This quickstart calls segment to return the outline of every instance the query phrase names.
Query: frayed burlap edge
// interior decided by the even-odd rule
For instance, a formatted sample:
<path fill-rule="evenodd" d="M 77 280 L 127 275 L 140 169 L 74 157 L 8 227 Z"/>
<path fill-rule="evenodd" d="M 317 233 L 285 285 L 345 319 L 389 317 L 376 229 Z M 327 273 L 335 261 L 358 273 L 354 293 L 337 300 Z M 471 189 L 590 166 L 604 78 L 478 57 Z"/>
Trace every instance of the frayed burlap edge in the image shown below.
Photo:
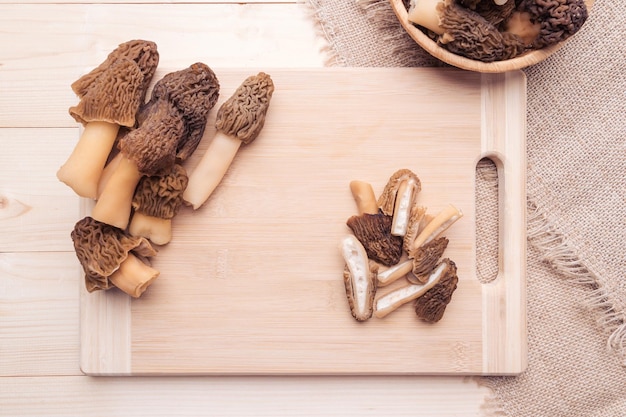
<path fill-rule="evenodd" d="M 623 366 L 626 366 L 626 319 L 624 311 L 617 311 L 615 307 L 610 301 L 610 296 L 598 276 L 584 261 L 568 243 L 566 237 L 557 228 L 546 212 L 530 199 L 527 200 L 527 235 L 529 243 L 539 250 L 543 254 L 542 258 L 559 274 L 575 284 L 584 286 L 590 289 L 583 302 L 589 309 L 597 314 L 597 322 L 603 331 L 609 334 L 607 341 L 607 349 L 617 355 Z"/>
<path fill-rule="evenodd" d="M 325 66 L 335 66 L 346 67 L 348 65 L 344 58 L 337 52 L 334 46 L 337 36 L 332 26 L 326 23 L 330 20 L 325 15 L 326 13 L 317 0 L 308 0 L 301 3 L 301 4 L 306 13 L 311 17 L 315 25 L 316 35 L 320 36 L 328 41 L 328 44 L 321 47 L 320 52 L 325 56 L 324 63 Z"/>

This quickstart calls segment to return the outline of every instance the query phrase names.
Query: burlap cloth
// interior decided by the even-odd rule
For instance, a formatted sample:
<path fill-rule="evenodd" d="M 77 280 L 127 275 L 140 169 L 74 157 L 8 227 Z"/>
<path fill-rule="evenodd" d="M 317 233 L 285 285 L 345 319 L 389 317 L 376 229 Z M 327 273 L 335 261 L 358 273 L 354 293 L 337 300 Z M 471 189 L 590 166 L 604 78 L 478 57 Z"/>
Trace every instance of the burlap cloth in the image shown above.
<path fill-rule="evenodd" d="M 527 179 L 528 241 L 527 274 L 529 351 L 527 372 L 518 377 L 479 377 L 479 381 L 492 389 L 493 394 L 484 405 L 485 415 L 526 416 L 626 416 L 626 234 L 626 14 L 624 0 L 597 0 L 585 25 L 562 49 L 545 61 L 524 70 L 528 79 L 527 102 Z M 307 7 L 328 43 L 328 65 L 385 67 L 402 66 L 439 66 L 443 65 L 418 47 L 401 28 L 387 0 L 306 0 Z M 494 204 L 493 165 L 486 163 L 476 169 L 481 185 L 479 200 L 484 204 Z M 477 219 L 486 242 L 490 242 L 494 231 L 485 219 Z M 482 266 L 487 277 L 490 269 L 488 264 Z"/>

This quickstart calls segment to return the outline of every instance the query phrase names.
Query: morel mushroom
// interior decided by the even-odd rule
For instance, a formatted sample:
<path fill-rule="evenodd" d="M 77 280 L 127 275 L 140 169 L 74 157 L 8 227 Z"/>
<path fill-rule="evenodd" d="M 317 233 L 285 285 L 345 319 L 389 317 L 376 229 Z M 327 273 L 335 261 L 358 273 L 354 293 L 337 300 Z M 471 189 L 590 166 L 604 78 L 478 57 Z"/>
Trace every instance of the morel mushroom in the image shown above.
<path fill-rule="evenodd" d="M 429 276 L 427 281 L 423 284 L 408 283 L 407 285 L 400 287 L 376 299 L 375 304 L 375 310 L 374 315 L 378 318 L 383 318 L 403 305 L 418 298 L 434 287 L 445 274 L 449 266 L 445 263 L 440 263 Z"/>
<path fill-rule="evenodd" d="M 151 100 L 141 112 L 142 116 L 139 127 L 120 138 L 119 145 L 121 156 L 92 211 L 92 217 L 98 220 L 123 229 L 127 227 L 130 218 L 132 199 L 137 185 L 142 176 L 156 175 L 161 171 L 169 169 L 181 155 L 186 156 L 198 130 L 203 131 L 209 111 L 215 103 L 219 88 L 216 76 L 208 66 L 202 63 L 195 63 L 186 69 L 168 74 L 154 86 Z"/>
<path fill-rule="evenodd" d="M 515 9 L 515 0 L 506 1 L 492 0 L 459 0 L 460 5 L 474 11 L 487 20 L 488 22 L 497 27 L 511 15 Z"/>
<path fill-rule="evenodd" d="M 351 181 L 350 188 L 357 204 L 359 214 L 350 217 L 346 223 L 351 230 L 364 247 L 369 259 L 387 266 L 395 265 L 400 259 L 402 254 L 403 237 L 399 236 L 395 236 L 391 234 L 392 221 L 392 216 L 382 213 L 378 208 L 374 192 L 370 184 L 362 181 Z"/>
<path fill-rule="evenodd" d="M 341 240 L 340 247 L 341 254 L 346 264 L 343 275 L 344 282 L 347 298 L 352 316 L 358 321 L 365 321 L 372 317 L 373 310 L 373 305 L 377 287 L 376 280 L 376 275 L 378 270 L 378 266 L 369 260 L 364 247 L 354 235 L 348 235 Z"/>
<path fill-rule="evenodd" d="M 446 308 L 451 300 L 453 292 L 456 290 L 458 281 L 457 268 L 454 262 L 447 258 L 439 265 L 445 265 L 444 273 L 437 284 L 427 291 L 415 301 L 415 311 L 418 317 L 427 322 L 433 323 L 439 321 L 443 316 Z"/>
<path fill-rule="evenodd" d="M 541 48 L 559 43 L 576 33 L 582 26 L 588 17 L 588 11 L 584 0 L 520 0 L 515 12 L 505 24 L 505 30 L 510 33 L 515 34 L 525 39 L 526 44 L 534 48 Z"/>
<path fill-rule="evenodd" d="M 436 41 L 452 53 L 472 59 L 484 62 L 490 62 L 513 58 L 524 52 L 526 48 L 522 39 L 513 33 L 507 32 L 500 32 L 497 27 L 475 11 L 461 6 L 452 0 L 415 0 L 410 4 L 408 20 L 431 31 L 436 35 Z"/>
<path fill-rule="evenodd" d="M 107 290 L 114 286 L 134 297 L 139 297 L 159 275 L 159 271 L 144 263 L 139 257 L 150 257 L 156 255 L 156 251 L 144 237 L 132 237 L 120 229 L 100 222 L 90 217 L 86 217 L 76 223 L 71 235 L 77 257 L 85 273 L 85 284 L 88 292 L 99 290 Z"/>
<path fill-rule="evenodd" d="M 421 190 L 421 182 L 415 173 L 408 169 L 400 169 L 391 176 L 378 200 L 378 205 L 384 214 L 393 216 L 391 234 L 398 236 L 404 236 L 407 231 L 411 215 L 411 211 L 414 207 L 417 195 Z"/>
<path fill-rule="evenodd" d="M 153 243 L 159 245 L 167 244 L 172 239 L 172 219 L 178 212 L 182 204 L 182 194 L 187 185 L 188 179 L 185 169 L 179 164 L 175 164 L 170 171 L 162 175 L 144 176 L 140 181 L 135 191 L 132 204 L 134 211 L 129 227 L 130 235 L 148 238 Z"/>
<path fill-rule="evenodd" d="M 80 99 L 80 104 L 69 109 L 70 116 L 85 126 L 81 136 L 70 156 L 57 172 L 57 178 L 72 188 L 78 195 L 88 198 L 96 198 L 98 181 L 116 139 L 120 126 L 131 127 L 136 123 L 136 114 L 145 97 L 148 86 L 155 72 L 159 59 L 156 44 L 150 41 L 134 40 L 122 44 L 108 55 L 107 59 L 99 66 L 73 83 L 72 88 Z"/>
<path fill-rule="evenodd" d="M 430 273 L 436 266 L 448 245 L 449 241 L 446 237 L 442 236 L 438 238 L 418 247 L 414 252 L 412 256 L 412 275 L 407 276 L 409 280 L 416 283 L 425 283 L 427 280 Z"/>
<path fill-rule="evenodd" d="M 248 77 L 228 100 L 222 104 L 218 111 L 216 119 L 216 134 L 209 143 L 208 148 L 196 167 L 190 174 L 188 186 L 184 194 L 184 200 L 195 209 L 201 207 L 207 200 L 219 184 L 230 166 L 242 144 L 249 144 L 257 138 L 265 124 L 266 114 L 275 88 L 271 76 L 260 71 L 257 75 Z"/>
<path fill-rule="evenodd" d="M 421 246 L 430 242 L 438 237 L 453 224 L 460 219 L 463 215 L 462 211 L 457 208 L 454 205 L 450 204 L 440 212 L 426 225 L 409 247 L 406 248 L 410 256 L 413 256 L 414 251 Z"/>

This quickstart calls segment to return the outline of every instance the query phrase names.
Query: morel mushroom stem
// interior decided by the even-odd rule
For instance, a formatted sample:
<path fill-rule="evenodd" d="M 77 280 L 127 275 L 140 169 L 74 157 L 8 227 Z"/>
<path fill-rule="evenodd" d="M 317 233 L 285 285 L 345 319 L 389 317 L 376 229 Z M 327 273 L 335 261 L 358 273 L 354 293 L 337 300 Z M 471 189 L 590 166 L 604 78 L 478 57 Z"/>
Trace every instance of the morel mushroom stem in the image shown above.
<path fill-rule="evenodd" d="M 409 253 L 411 253 L 419 247 L 435 239 L 446 230 L 454 223 L 463 216 L 462 212 L 454 206 L 450 204 L 430 221 L 419 234 L 413 243 L 412 248 L 409 248 Z"/>
<path fill-rule="evenodd" d="M 64 183 L 71 187 L 76 194 L 83 197 L 95 199 L 98 195 L 98 183 L 102 172 L 105 166 L 108 156 L 115 141 L 119 128 L 118 124 L 102 121 L 94 121 L 86 124 L 77 144 L 67 160 L 60 168 L 57 172 L 57 178 Z"/>
<path fill-rule="evenodd" d="M 414 0 L 410 2 L 410 7 L 408 11 L 408 20 L 413 23 L 426 28 L 440 35 L 444 34 L 444 30 L 440 25 L 440 15 L 437 7 L 443 0 Z"/>
<path fill-rule="evenodd" d="M 426 283 L 424 284 L 410 284 L 399 288 L 384 295 L 376 300 L 375 305 L 375 310 L 374 315 L 378 318 L 383 318 L 403 305 L 420 297 L 439 282 L 439 281 L 448 267 L 447 263 L 441 263 L 430 275 Z"/>
<path fill-rule="evenodd" d="M 199 208 L 207 200 L 217 187 L 225 175 L 233 161 L 242 143 L 241 140 L 218 131 L 209 144 L 208 148 L 189 178 L 188 186 L 183 195 L 184 200 L 192 206 L 194 210 Z"/>
<path fill-rule="evenodd" d="M 413 264 L 412 260 L 407 260 L 378 273 L 378 285 L 385 286 L 390 284 L 405 276 L 413 270 Z"/>
<path fill-rule="evenodd" d="M 350 189 L 357 206 L 358 214 L 377 214 L 379 209 L 378 210 L 377 200 L 373 189 L 370 183 L 355 180 L 350 182 Z"/>
<path fill-rule="evenodd" d="M 397 236 L 404 236 L 407 231 L 412 208 L 416 199 L 416 195 L 419 190 L 414 178 L 410 177 L 402 181 L 397 191 L 394 207 L 393 221 L 392 223 L 391 234 Z"/>
<path fill-rule="evenodd" d="M 135 298 L 139 298 L 159 275 L 159 271 L 146 264 L 135 256 L 129 253 L 127 258 L 121 263 L 119 269 L 112 274 L 109 279 L 116 287 Z"/>
<path fill-rule="evenodd" d="M 93 209 L 91 216 L 96 220 L 123 229 L 127 228 L 130 218 L 132 201 L 135 189 L 142 176 L 136 164 L 125 156 L 120 159 L 120 160 Z"/>
<path fill-rule="evenodd" d="M 115 157 L 110 160 L 104 167 L 100 176 L 97 187 L 97 199 L 101 195 L 107 183 L 110 179 L 112 175 L 120 161 L 123 156 L 120 152 Z"/>
<path fill-rule="evenodd" d="M 172 219 L 160 218 L 135 211 L 130 222 L 128 232 L 134 236 L 140 236 L 148 238 L 153 243 L 159 245 L 163 245 L 171 241 L 172 237 Z"/>

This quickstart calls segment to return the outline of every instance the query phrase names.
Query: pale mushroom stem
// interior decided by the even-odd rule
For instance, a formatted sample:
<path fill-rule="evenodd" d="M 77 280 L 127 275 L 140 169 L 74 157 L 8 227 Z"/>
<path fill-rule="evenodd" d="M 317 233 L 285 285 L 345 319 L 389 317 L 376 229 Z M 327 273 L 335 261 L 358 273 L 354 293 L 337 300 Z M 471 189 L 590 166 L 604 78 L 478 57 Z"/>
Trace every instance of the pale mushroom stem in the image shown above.
<path fill-rule="evenodd" d="M 430 221 L 419 234 L 414 241 L 410 250 L 410 253 L 421 246 L 435 239 L 446 230 L 454 223 L 463 216 L 462 212 L 454 206 L 450 204 Z"/>
<path fill-rule="evenodd" d="M 413 264 L 412 260 L 407 260 L 391 267 L 383 271 L 379 271 L 377 278 L 380 286 L 385 286 L 390 284 L 405 276 L 413 270 Z"/>
<path fill-rule="evenodd" d="M 198 164 L 190 175 L 188 184 L 183 194 L 183 200 L 192 206 L 194 210 L 197 209 L 203 205 L 221 182 L 237 153 L 242 143 L 239 139 L 230 136 L 220 131 L 218 131 L 209 144 L 207 149 Z"/>
<path fill-rule="evenodd" d="M 408 20 L 411 22 L 424 27 L 440 35 L 444 33 L 443 29 L 440 25 L 440 20 L 438 8 L 437 6 L 445 0 L 412 0 L 408 12 Z"/>
<path fill-rule="evenodd" d="M 391 234 L 397 236 L 404 236 L 407 232 L 410 217 L 414 199 L 415 187 L 414 180 L 410 179 L 402 181 L 398 188 L 395 201 L 392 225 L 391 230 Z"/>
<path fill-rule="evenodd" d="M 131 253 L 129 253 L 127 258 L 121 263 L 119 267 L 108 279 L 117 287 L 124 292 L 135 298 L 139 298 L 159 275 L 159 271 L 146 264 Z"/>
<path fill-rule="evenodd" d="M 124 156 L 120 160 L 118 165 L 112 174 L 103 191 L 92 211 L 91 217 L 98 221 L 123 229 L 127 228 L 130 218 L 132 201 L 135 189 L 142 176 L 134 162 Z"/>
<path fill-rule="evenodd" d="M 97 193 L 97 199 L 101 195 L 107 183 L 108 182 L 120 161 L 123 155 L 119 152 L 116 156 L 107 163 L 102 171 L 102 173 L 98 182 Z"/>
<path fill-rule="evenodd" d="M 169 243 L 172 237 L 172 220 L 148 215 L 141 212 L 136 211 L 131 219 L 129 227 L 129 233 L 133 236 L 148 238 L 153 244 L 162 245 Z"/>
<path fill-rule="evenodd" d="M 58 179 L 73 189 L 76 194 L 82 197 L 95 199 L 97 198 L 98 182 L 116 138 L 119 130 L 118 124 L 101 121 L 94 121 L 86 124 L 78 142 L 67 160 L 59 169 L 56 174 Z"/>
<path fill-rule="evenodd" d="M 378 214 L 378 206 L 374 191 L 371 185 L 367 182 L 354 180 L 350 182 L 350 189 L 357 206 L 358 214 Z"/>

